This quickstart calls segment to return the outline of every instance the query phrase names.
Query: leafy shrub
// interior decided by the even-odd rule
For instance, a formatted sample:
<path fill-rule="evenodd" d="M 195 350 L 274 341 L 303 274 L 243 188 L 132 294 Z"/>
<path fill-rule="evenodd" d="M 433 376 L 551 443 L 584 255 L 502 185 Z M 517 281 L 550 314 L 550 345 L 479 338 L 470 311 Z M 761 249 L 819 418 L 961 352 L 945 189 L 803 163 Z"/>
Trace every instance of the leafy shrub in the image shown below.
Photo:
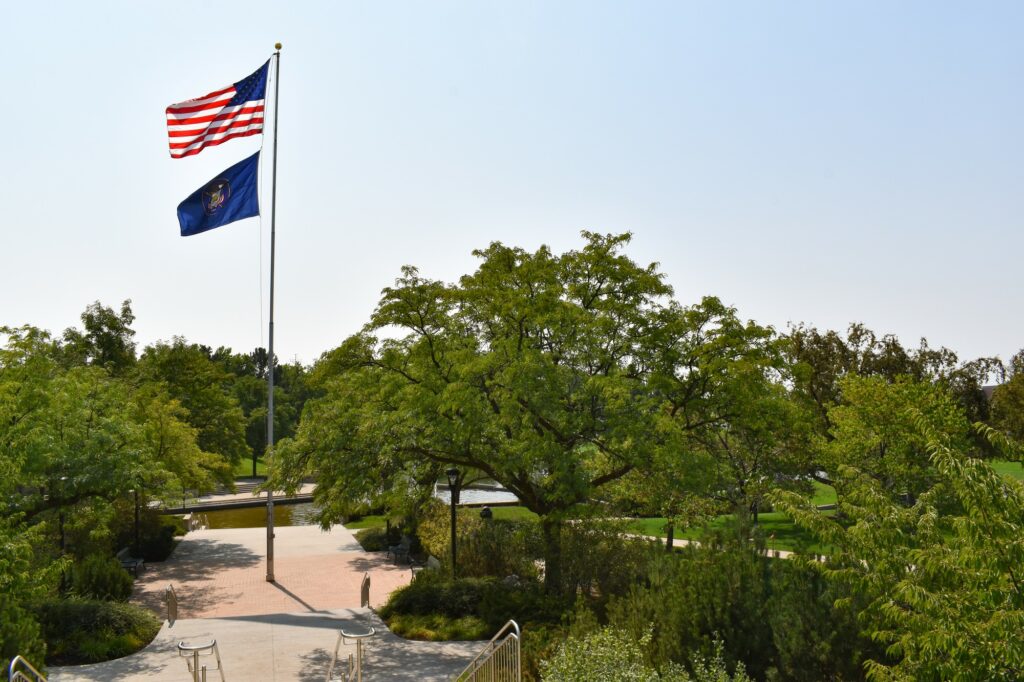
<path fill-rule="evenodd" d="M 712 661 L 717 654 L 730 666 L 743 662 L 753 678 L 806 680 L 835 679 L 861 679 L 865 648 L 875 646 L 860 636 L 854 608 L 834 606 L 840 595 L 831 591 L 826 581 L 814 579 L 811 571 L 797 562 L 764 558 L 757 546 L 751 546 L 744 535 L 706 536 L 699 547 L 691 545 L 674 554 L 652 549 L 644 582 L 634 584 L 624 595 L 611 598 L 607 611 L 608 623 L 639 639 L 655 623 L 647 653 L 647 662 L 658 668 L 671 662 L 693 666 L 698 655 Z"/>
<path fill-rule="evenodd" d="M 536 623 L 558 623 L 568 603 L 548 598 L 537 583 L 528 581 L 506 582 L 491 578 L 462 578 L 454 581 L 437 571 L 421 571 L 409 585 L 394 592 L 379 613 L 395 632 L 395 623 L 407 631 L 420 626 L 444 639 L 439 633 L 458 631 L 466 633 L 462 638 L 473 639 L 490 637 L 510 619 L 514 619 L 527 631 Z M 419 632 L 416 638 L 431 638 L 430 632 Z M 446 622 L 469 618 L 460 623 Z"/>
<path fill-rule="evenodd" d="M 559 646 L 554 656 L 541 664 L 542 679 L 546 682 L 575 682 L 579 680 L 601 680 L 609 682 L 656 682 L 663 679 L 654 669 L 646 665 L 643 659 L 643 648 L 649 644 L 650 632 L 637 641 L 623 631 L 610 628 L 605 628 L 581 638 L 569 638 Z"/>
<path fill-rule="evenodd" d="M 53 665 L 68 665 L 95 662 L 117 658 L 133 653 L 145 646 L 154 638 L 160 627 L 160 621 L 150 612 L 136 605 L 94 600 L 68 599 L 41 602 L 32 606 L 31 610 L 41 624 L 48 646 L 46 663 Z"/>
<path fill-rule="evenodd" d="M 612 595 L 625 594 L 631 586 L 643 579 L 651 552 L 651 542 L 625 537 L 622 523 L 603 520 L 585 520 L 575 523 L 563 525 L 561 540 L 563 593 L 572 594 L 580 593 L 595 598 L 602 603 Z"/>
<path fill-rule="evenodd" d="M 721 641 L 715 641 L 715 654 L 709 659 L 697 653 L 690 661 L 694 671 L 692 679 L 683 666 L 668 663 L 660 673 L 644 661 L 643 651 L 651 642 L 651 628 L 638 641 L 622 630 L 604 628 L 580 638 L 570 638 L 563 643 L 552 658 L 540 664 L 544 682 L 574 682 L 578 680 L 600 680 L 610 682 L 729 682 L 752 682 L 741 662 L 736 667 L 735 674 L 731 675 L 723 658 Z"/>
<path fill-rule="evenodd" d="M 0 593 L 0 675 L 6 677 L 8 667 L 12 659 L 19 654 L 23 656 L 38 668 L 42 665 L 46 648 L 41 632 L 40 626 L 31 613 L 22 608 L 10 595 Z"/>
<path fill-rule="evenodd" d="M 390 545 L 394 544 L 390 540 L 384 528 L 372 527 L 356 531 L 353 537 L 358 541 L 365 551 L 372 552 L 383 551 L 387 550 Z"/>
<path fill-rule="evenodd" d="M 175 537 L 184 535 L 186 531 L 185 521 L 176 516 L 151 513 L 143 515 L 140 526 L 140 550 L 144 561 L 158 562 L 166 560 L 176 546 Z M 134 542 L 134 537 L 128 543 Z"/>
<path fill-rule="evenodd" d="M 468 615 L 478 615 L 478 608 L 488 585 L 496 583 L 493 579 L 465 578 L 453 582 L 438 571 L 421 571 L 409 585 L 392 593 L 387 603 L 380 611 L 381 618 L 386 619 L 395 614 L 425 615 L 440 614 L 456 618 Z"/>
<path fill-rule="evenodd" d="M 522 628 L 521 636 L 521 664 L 523 679 L 529 682 L 536 682 L 541 679 L 541 666 L 544 661 L 553 657 L 561 644 L 567 639 L 568 631 L 564 626 L 556 624 L 530 623 Z"/>
<path fill-rule="evenodd" d="M 93 555 L 74 565 L 72 572 L 72 592 L 81 598 L 87 598 L 120 601 L 126 601 L 130 596 L 132 591 L 133 579 L 121 565 L 118 559 L 101 555 Z"/>

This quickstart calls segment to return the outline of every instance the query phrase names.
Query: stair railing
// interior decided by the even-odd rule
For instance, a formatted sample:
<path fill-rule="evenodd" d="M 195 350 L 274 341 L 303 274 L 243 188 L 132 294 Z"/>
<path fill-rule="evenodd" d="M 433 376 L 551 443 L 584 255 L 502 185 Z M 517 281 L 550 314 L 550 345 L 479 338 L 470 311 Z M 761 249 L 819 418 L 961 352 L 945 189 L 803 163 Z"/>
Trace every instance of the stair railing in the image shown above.
<path fill-rule="evenodd" d="M 11 662 L 8 671 L 8 682 L 46 682 L 46 678 L 28 662 L 25 658 L 20 655 L 16 655 Z"/>
<path fill-rule="evenodd" d="M 200 664 L 200 656 L 213 656 L 216 662 L 216 669 L 220 675 L 221 682 L 225 682 L 225 678 L 216 639 L 195 644 L 189 644 L 180 640 L 177 646 L 180 657 L 186 658 L 187 666 L 194 682 L 207 682 L 207 675 L 208 667 Z"/>
<path fill-rule="evenodd" d="M 375 629 L 371 627 L 367 632 L 359 633 L 352 633 L 343 629 L 339 631 L 333 656 L 326 678 L 326 682 L 335 682 L 334 674 L 337 664 L 340 646 L 344 644 L 350 644 L 349 640 L 354 640 L 356 648 L 355 653 L 348 656 L 348 669 L 344 677 L 340 679 L 346 682 L 362 682 L 362 670 L 364 658 L 364 640 L 373 637 L 375 633 Z"/>
<path fill-rule="evenodd" d="M 521 664 L 521 631 L 515 620 L 509 620 L 465 669 L 455 678 L 456 682 L 520 682 L 522 673 Z"/>

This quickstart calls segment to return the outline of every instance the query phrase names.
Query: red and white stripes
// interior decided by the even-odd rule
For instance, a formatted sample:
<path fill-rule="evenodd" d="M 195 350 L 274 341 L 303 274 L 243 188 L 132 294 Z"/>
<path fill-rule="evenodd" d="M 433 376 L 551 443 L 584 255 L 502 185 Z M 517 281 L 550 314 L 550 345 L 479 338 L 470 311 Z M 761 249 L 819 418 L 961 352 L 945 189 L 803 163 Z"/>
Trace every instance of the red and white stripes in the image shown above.
<path fill-rule="evenodd" d="M 265 99 L 258 99 L 232 104 L 237 94 L 235 87 L 231 86 L 199 98 L 168 106 L 166 110 L 170 153 L 173 158 L 180 158 L 196 154 L 206 147 L 218 145 L 231 139 L 262 133 L 263 128 Z"/>

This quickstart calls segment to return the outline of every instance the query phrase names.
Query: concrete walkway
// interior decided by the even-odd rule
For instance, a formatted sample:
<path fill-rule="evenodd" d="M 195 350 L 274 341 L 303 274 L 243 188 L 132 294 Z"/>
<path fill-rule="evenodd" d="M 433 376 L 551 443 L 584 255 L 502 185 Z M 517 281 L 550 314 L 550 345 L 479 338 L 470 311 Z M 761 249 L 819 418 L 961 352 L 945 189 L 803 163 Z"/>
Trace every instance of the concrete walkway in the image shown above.
<path fill-rule="evenodd" d="M 149 564 L 136 583 L 132 600 L 166 617 L 163 595 L 168 584 L 173 584 L 179 602 L 178 619 L 172 626 L 166 622 L 153 642 L 138 653 L 119 660 L 84 666 L 52 667 L 49 680 L 58 682 L 116 680 L 190 681 L 185 661 L 177 656 L 176 642 L 217 639 L 227 681 L 269 682 L 324 679 L 340 628 L 363 631 L 372 625 L 379 633 L 368 645 L 364 680 L 450 680 L 481 650 L 482 642 L 429 643 L 408 641 L 393 635 L 372 611 L 359 608 L 361 579 L 366 572 L 371 576 L 371 605 L 383 605 L 391 591 L 411 581 L 410 569 L 392 565 L 379 553 L 366 553 L 343 525 L 323 531 L 317 526 L 277 527 L 275 542 L 275 583 L 266 582 L 265 528 L 203 530 L 189 533 L 166 562 Z M 339 658 L 345 661 L 354 647 L 343 648 Z M 220 680 L 214 672 L 207 680 Z"/>
<path fill-rule="evenodd" d="M 176 646 L 179 641 L 195 642 L 217 639 L 226 681 L 231 682 L 324 681 L 326 676 L 340 629 L 362 632 L 373 626 L 379 633 L 365 643 L 363 679 L 369 682 L 384 680 L 399 682 L 452 680 L 483 646 L 481 642 L 426 643 L 404 640 L 390 633 L 374 613 L 366 609 L 336 609 L 327 612 L 265 615 L 222 618 L 179 620 L 172 626 L 165 624 L 153 642 L 139 653 L 118 660 L 92 665 L 51 668 L 50 682 L 106 682 L 110 680 L 144 680 L 156 682 L 187 682 L 192 679 L 185 659 L 178 657 Z M 201 657 L 201 665 L 208 666 L 207 681 L 219 681 L 213 657 Z M 348 654 L 355 651 L 354 645 L 343 645 L 339 651 L 342 671 L 347 665 Z"/>

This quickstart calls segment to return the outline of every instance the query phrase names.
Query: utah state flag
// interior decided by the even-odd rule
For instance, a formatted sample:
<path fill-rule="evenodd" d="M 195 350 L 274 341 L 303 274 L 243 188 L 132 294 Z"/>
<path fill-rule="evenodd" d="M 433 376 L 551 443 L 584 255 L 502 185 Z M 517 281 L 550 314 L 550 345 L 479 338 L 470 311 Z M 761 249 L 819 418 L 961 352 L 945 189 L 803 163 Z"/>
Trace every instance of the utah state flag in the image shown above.
<path fill-rule="evenodd" d="M 177 210 L 180 226 L 181 236 L 191 236 L 243 219 L 259 215 L 258 179 L 259 151 L 246 159 L 230 167 L 210 181 L 179 204 Z"/>

